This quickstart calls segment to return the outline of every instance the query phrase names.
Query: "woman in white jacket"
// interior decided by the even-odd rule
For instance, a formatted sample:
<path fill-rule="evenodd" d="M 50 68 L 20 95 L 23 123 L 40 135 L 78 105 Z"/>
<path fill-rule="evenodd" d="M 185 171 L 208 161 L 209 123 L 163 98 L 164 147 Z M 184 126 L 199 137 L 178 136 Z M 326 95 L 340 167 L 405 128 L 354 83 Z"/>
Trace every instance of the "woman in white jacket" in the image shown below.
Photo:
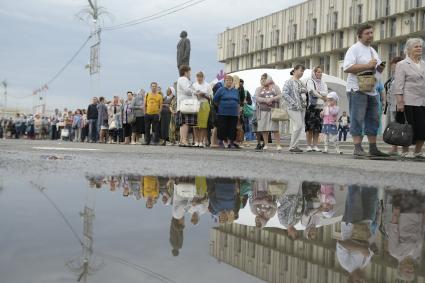
<path fill-rule="evenodd" d="M 190 79 L 191 71 L 190 66 L 182 65 L 179 69 L 180 77 L 177 82 L 177 110 L 179 114 L 180 132 L 180 146 L 189 146 L 188 139 L 189 126 L 197 126 L 197 113 L 193 114 L 182 114 L 180 111 L 180 106 L 182 101 L 193 98 L 194 92 Z"/>

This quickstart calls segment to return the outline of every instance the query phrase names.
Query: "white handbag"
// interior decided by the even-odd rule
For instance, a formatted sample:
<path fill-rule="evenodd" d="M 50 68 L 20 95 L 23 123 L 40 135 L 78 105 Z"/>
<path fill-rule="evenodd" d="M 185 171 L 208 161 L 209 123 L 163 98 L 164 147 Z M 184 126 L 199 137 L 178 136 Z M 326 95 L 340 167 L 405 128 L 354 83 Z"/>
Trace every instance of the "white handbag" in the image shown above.
<path fill-rule="evenodd" d="M 61 137 L 67 137 L 65 138 L 69 137 L 69 129 L 65 128 L 61 130 Z"/>
<path fill-rule="evenodd" d="M 195 114 L 199 112 L 200 108 L 200 102 L 196 97 L 192 95 L 192 98 L 188 99 L 186 99 L 180 102 L 180 112 L 183 114 Z"/>
<path fill-rule="evenodd" d="M 196 188 L 195 184 L 187 183 L 180 183 L 174 185 L 174 190 L 175 190 L 177 195 L 184 198 L 194 198 L 196 194 Z"/>

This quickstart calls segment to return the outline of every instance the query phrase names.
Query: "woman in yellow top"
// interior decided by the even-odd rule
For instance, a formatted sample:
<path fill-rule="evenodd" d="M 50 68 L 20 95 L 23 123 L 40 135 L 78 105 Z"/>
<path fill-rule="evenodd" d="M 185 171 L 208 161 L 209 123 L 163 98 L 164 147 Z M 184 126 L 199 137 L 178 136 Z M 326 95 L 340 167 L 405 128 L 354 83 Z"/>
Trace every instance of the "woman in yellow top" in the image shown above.
<path fill-rule="evenodd" d="M 151 141 L 151 126 L 153 134 L 154 132 L 154 137 L 153 141 L 156 146 L 159 142 L 160 135 L 159 130 L 160 113 L 162 108 L 163 101 L 163 97 L 158 91 L 158 84 L 155 82 L 151 82 L 151 92 L 146 94 L 145 101 L 145 114 L 144 118 L 145 126 L 145 140 L 144 145 L 149 145 Z"/>

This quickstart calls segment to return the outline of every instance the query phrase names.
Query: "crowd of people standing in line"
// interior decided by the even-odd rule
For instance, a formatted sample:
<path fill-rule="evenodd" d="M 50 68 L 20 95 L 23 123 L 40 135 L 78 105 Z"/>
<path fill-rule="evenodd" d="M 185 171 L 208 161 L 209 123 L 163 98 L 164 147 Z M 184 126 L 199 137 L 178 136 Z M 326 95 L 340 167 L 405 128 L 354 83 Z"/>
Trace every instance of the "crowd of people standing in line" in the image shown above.
<path fill-rule="evenodd" d="M 358 42 L 349 48 L 344 59 L 344 70 L 347 74 L 347 94 L 349 105 L 349 115 L 338 107 L 339 95 L 330 90 L 322 78 L 323 69 L 319 65 L 313 69 L 310 78 L 302 82 L 305 69 L 304 65 L 296 65 L 291 72 L 291 78 L 286 81 L 281 89 L 267 72 L 260 77 L 260 85 L 253 96 L 244 88 L 244 82 L 240 77 L 227 74 L 224 79 L 213 84 L 206 83 L 204 72 L 197 72 L 195 83 L 191 82 L 191 68 L 183 64 L 179 69 L 180 76 L 175 87 L 168 87 L 164 95 L 157 82 L 152 82 L 148 93 L 142 89 L 137 94 L 129 91 L 125 100 L 116 95 L 108 103 L 104 97 L 94 98 L 87 110 L 69 111 L 65 108 L 62 114 L 58 110 L 49 118 L 36 115 L 24 124 L 18 115 L 13 129 L 17 138 L 26 132 L 29 137 L 45 137 L 49 133 L 52 139 L 62 138 L 77 141 L 135 144 L 144 136 L 144 145 L 178 145 L 184 147 L 211 147 L 239 149 L 244 142 L 256 135 L 257 143 L 256 150 L 268 150 L 273 137 L 277 150 L 281 150 L 280 122 L 290 120 L 291 136 L 288 150 L 293 153 L 310 152 L 328 153 L 331 144 L 337 154 L 343 154 L 339 147 L 339 141 L 346 140 L 348 131 L 354 140 L 354 156 L 368 156 L 387 157 L 400 154 L 396 145 L 388 154 L 377 149 L 377 135 L 380 130 L 382 113 L 386 113 L 387 120 L 410 124 L 413 128 L 414 158 L 425 159 L 422 149 L 425 138 L 425 63 L 422 59 L 422 38 L 407 39 L 405 50 L 406 58 L 396 57 L 391 60 L 391 78 L 384 84 L 380 82 L 380 75 L 386 67 L 373 47 L 373 28 L 365 24 L 358 29 Z M 361 76 L 366 73 L 374 78 L 373 84 L 366 90 Z M 303 129 L 306 133 L 307 146 L 304 150 L 299 147 Z M 362 145 L 364 135 L 369 139 L 369 153 L 365 152 Z M 408 156 L 409 148 L 404 146 L 400 156 Z M 320 136 L 324 137 L 324 149 L 319 148 Z M 11 122 L 7 120 L 0 123 L 5 130 Z"/>
<path fill-rule="evenodd" d="M 208 178 L 203 176 L 189 177 L 176 177 L 125 175 L 104 176 L 100 175 L 86 176 L 91 189 L 100 189 L 106 187 L 112 192 L 118 193 L 124 197 L 139 200 L 144 199 L 147 210 L 159 206 L 158 202 L 171 209 L 171 216 L 169 240 L 172 256 L 178 256 L 183 247 L 184 239 L 185 222 L 188 215 L 192 225 L 196 225 L 208 215 L 212 218 L 213 222 L 222 225 L 236 223 L 260 228 L 271 227 L 280 229 L 290 242 L 298 240 L 319 242 L 323 240 L 322 226 L 341 223 L 335 231 L 342 236 L 335 241 L 336 249 L 336 257 L 351 282 L 363 282 L 369 275 L 365 268 L 371 264 L 373 258 L 389 254 L 397 269 L 397 278 L 410 282 L 414 279 L 422 260 L 421 256 L 424 239 L 424 195 L 414 190 L 404 190 L 386 186 L 380 194 L 380 187 L 357 185 L 341 185 L 308 181 L 298 182 L 272 181 L 261 179 Z M 379 236 L 388 243 L 383 250 L 378 244 Z M 275 217 L 279 221 L 270 221 Z"/>

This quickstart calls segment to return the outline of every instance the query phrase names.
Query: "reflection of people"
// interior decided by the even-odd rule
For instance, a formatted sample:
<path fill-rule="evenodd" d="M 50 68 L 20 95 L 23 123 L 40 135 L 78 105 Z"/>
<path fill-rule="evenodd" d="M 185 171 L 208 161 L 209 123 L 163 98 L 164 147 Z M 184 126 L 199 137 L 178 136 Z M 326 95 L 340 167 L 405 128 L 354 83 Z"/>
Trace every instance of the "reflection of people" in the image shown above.
<path fill-rule="evenodd" d="M 170 238 L 169 240 L 172 247 L 172 254 L 173 256 L 177 256 L 179 255 L 179 251 L 182 247 L 184 238 L 183 231 L 185 227 L 184 222 L 184 217 L 177 219 L 173 217 L 171 221 L 170 230 Z"/>
<path fill-rule="evenodd" d="M 341 266 L 349 273 L 348 282 L 361 282 L 365 281 L 365 277 L 364 268 L 369 265 L 373 256 L 376 251 L 374 247 L 374 235 L 376 231 L 376 222 L 378 210 L 378 204 L 377 189 L 373 187 L 358 186 L 354 185 L 349 187 L 346 201 L 345 210 L 341 224 L 341 240 L 337 242 L 337 257 Z"/>
<path fill-rule="evenodd" d="M 288 190 L 285 194 L 278 199 L 280 205 L 278 208 L 278 215 L 279 221 L 283 226 L 287 227 L 288 236 L 295 240 L 298 236 L 298 233 L 294 226 L 301 220 L 302 214 L 302 204 L 303 200 L 302 195 L 300 191 L 294 192 L 288 192 Z"/>
<path fill-rule="evenodd" d="M 234 220 L 234 209 L 236 198 L 236 180 L 229 178 L 217 178 L 208 186 L 209 206 L 208 208 L 213 217 L 217 217 L 220 224 L 226 223 L 232 223 Z"/>
<path fill-rule="evenodd" d="M 159 196 L 159 182 L 157 177 L 150 176 L 146 176 L 144 177 L 143 178 L 143 197 L 145 198 L 146 202 L 146 208 L 151 209 L 152 209 L 157 200 Z"/>
<path fill-rule="evenodd" d="M 186 31 L 182 31 L 180 35 L 180 40 L 177 46 L 177 65 L 178 69 L 183 65 L 190 66 L 190 56 L 191 48 L 190 41 L 187 37 L 188 35 Z"/>
<path fill-rule="evenodd" d="M 268 182 L 263 179 L 261 180 L 257 180 L 254 182 L 253 191 L 252 195 L 249 201 L 251 212 L 256 216 L 255 219 L 256 226 L 260 228 L 265 227 L 268 221 L 276 214 L 277 208 L 277 204 L 274 196 L 271 195 L 268 190 Z"/>
<path fill-rule="evenodd" d="M 416 192 L 406 192 L 393 196 L 391 221 L 385 226 L 388 233 L 389 241 L 388 248 L 390 255 L 398 260 L 398 273 L 399 279 L 406 281 L 413 281 L 415 276 L 415 266 L 419 263 L 421 256 L 424 238 L 424 215 L 422 205 L 424 198 Z"/>

